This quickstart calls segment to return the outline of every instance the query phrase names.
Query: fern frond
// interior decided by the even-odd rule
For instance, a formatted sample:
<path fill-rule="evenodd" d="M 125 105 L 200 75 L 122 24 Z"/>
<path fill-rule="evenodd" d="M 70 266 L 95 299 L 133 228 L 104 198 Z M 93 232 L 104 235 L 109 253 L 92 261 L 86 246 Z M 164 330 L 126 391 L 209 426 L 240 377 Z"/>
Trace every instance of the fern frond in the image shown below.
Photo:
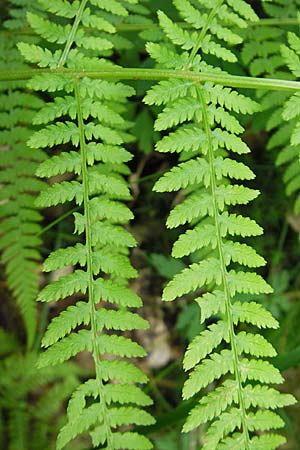
<path fill-rule="evenodd" d="M 45 350 L 38 360 L 39 367 L 55 366 L 86 350 L 92 354 L 95 367 L 95 379 L 91 379 L 74 392 L 69 403 L 67 424 L 60 431 L 57 441 L 57 449 L 62 449 L 82 433 L 88 433 L 95 447 L 105 446 L 109 449 L 130 448 L 148 449 L 153 447 L 148 439 L 130 431 L 131 425 L 151 425 L 154 420 L 143 408 L 152 402 L 134 383 L 146 383 L 146 378 L 137 367 L 121 359 L 145 357 L 145 350 L 128 336 L 121 336 L 120 332 L 147 328 L 148 324 L 143 318 L 128 309 L 141 307 L 141 299 L 127 287 L 128 279 L 137 275 L 130 263 L 127 249 L 136 245 L 135 239 L 124 226 L 133 218 L 131 211 L 121 202 L 131 199 L 128 185 L 124 178 L 129 172 L 126 164 L 133 156 L 122 146 L 134 138 L 127 130 L 132 124 L 124 118 L 126 99 L 134 94 L 134 89 L 123 84 L 86 78 L 78 80 L 68 76 L 58 77 L 54 74 L 49 77 L 39 76 L 28 83 L 33 89 L 54 93 L 53 100 L 39 110 L 34 119 L 37 130 L 28 142 L 32 149 L 54 149 L 54 154 L 40 165 L 37 174 L 44 179 L 59 175 L 63 178 L 45 189 L 38 198 L 37 204 L 46 207 L 74 202 L 80 207 L 74 214 L 75 233 L 81 241 L 73 246 L 54 251 L 44 263 L 44 271 L 49 272 L 73 265 L 74 270 L 49 284 L 39 293 L 38 300 L 44 302 L 63 300 L 75 294 L 81 294 L 80 300 L 63 311 L 51 321 L 42 341 Z M 120 18 L 129 18 L 131 10 L 143 15 L 136 1 L 123 2 L 91 0 L 71 3 L 56 0 L 50 5 L 42 0 L 43 14 L 28 14 L 28 23 L 47 45 L 20 43 L 19 48 L 26 60 L 41 67 L 100 67 L 114 67 L 114 63 L 104 58 L 110 55 L 113 49 L 126 44 L 114 36 Z M 116 386 L 111 380 L 119 381 Z"/>
<path fill-rule="evenodd" d="M 275 349 L 262 335 L 238 329 L 242 322 L 262 328 L 278 328 L 278 323 L 268 311 L 253 301 L 241 303 L 239 293 L 253 294 L 272 293 L 272 289 L 260 274 L 239 267 L 257 268 L 266 264 L 265 260 L 248 244 L 230 240 L 229 236 L 243 237 L 262 235 L 262 228 L 253 220 L 227 210 L 233 206 L 247 205 L 259 195 L 259 191 L 235 183 L 235 180 L 252 180 L 255 174 L 237 158 L 251 151 L 239 135 L 244 131 L 231 112 L 247 114 L 260 110 L 256 103 L 232 90 L 207 83 L 197 84 L 175 81 L 161 82 L 146 94 L 145 103 L 161 106 L 155 127 L 165 134 L 155 147 L 158 152 L 180 153 L 183 161 L 162 176 L 155 184 L 154 191 L 169 192 L 184 189 L 183 200 L 173 208 L 167 220 L 167 227 L 172 228 L 185 225 L 187 229 L 174 244 L 172 256 L 181 257 L 193 254 L 193 263 L 174 276 L 165 286 L 162 297 L 167 302 L 187 294 L 198 293 L 196 300 L 200 307 L 202 323 L 209 319 L 211 324 L 190 342 L 184 358 L 184 369 L 190 371 L 183 388 L 183 398 L 188 399 L 201 392 L 203 397 L 190 412 L 182 431 L 190 432 L 202 424 L 208 423 L 203 449 L 222 448 L 248 450 L 260 445 L 256 433 L 283 427 L 282 419 L 270 410 L 281 406 L 278 392 L 262 385 L 283 382 L 280 372 L 265 359 L 276 355 Z M 164 68 L 183 70 L 205 70 L 205 58 L 208 53 L 226 61 L 235 61 L 235 53 L 225 45 L 242 42 L 236 27 L 245 27 L 246 20 L 257 21 L 257 16 L 245 1 L 173 1 L 181 17 L 192 30 L 188 31 L 161 12 L 158 13 L 161 28 L 170 44 L 147 44 L 150 55 Z M 248 379 L 253 383 L 253 389 L 270 389 L 277 398 L 265 405 L 250 402 Z M 266 446 L 280 443 L 281 438 L 268 434 L 261 438 Z M 212 383 L 212 390 L 207 394 L 204 390 Z M 293 396 L 285 400 L 294 404 Z M 205 248 L 205 252 L 195 252 Z M 210 71 L 219 70 L 210 67 Z"/>

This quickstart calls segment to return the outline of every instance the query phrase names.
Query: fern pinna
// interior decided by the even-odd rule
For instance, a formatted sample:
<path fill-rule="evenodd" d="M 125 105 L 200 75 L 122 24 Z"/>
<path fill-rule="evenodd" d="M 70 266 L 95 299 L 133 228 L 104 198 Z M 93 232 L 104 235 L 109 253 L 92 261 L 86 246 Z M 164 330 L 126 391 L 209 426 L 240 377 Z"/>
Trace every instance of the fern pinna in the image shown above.
<path fill-rule="evenodd" d="M 121 83 L 92 80 L 88 78 L 78 79 L 67 75 L 36 76 L 29 84 L 36 89 L 55 93 L 54 100 L 41 109 L 35 117 L 34 124 L 42 127 L 29 140 L 30 148 L 61 148 L 40 166 L 37 173 L 41 177 L 51 177 L 68 173 L 67 178 L 48 187 L 39 196 L 38 205 L 45 207 L 73 202 L 83 210 L 74 213 L 75 232 L 81 239 L 76 245 L 56 250 L 44 262 L 44 271 L 49 272 L 69 266 L 75 266 L 72 274 L 64 275 L 41 291 L 38 299 L 43 302 L 58 301 L 74 294 L 88 295 L 88 301 L 80 300 L 52 320 L 41 343 L 47 350 L 39 357 L 39 368 L 63 362 L 85 350 L 92 354 L 95 367 L 95 378 L 85 382 L 73 393 L 68 406 L 68 420 L 58 436 L 57 448 L 62 449 L 76 436 L 89 432 L 95 448 L 118 449 L 148 449 L 153 447 L 148 439 L 129 429 L 131 425 L 147 425 L 153 423 L 153 419 L 142 407 L 151 404 L 151 400 L 135 383 L 145 383 L 147 377 L 132 362 L 124 361 L 122 357 L 133 358 L 145 356 L 144 349 L 128 337 L 121 336 L 119 331 L 148 328 L 148 323 L 131 309 L 141 307 L 141 299 L 127 287 L 128 279 L 137 275 L 130 263 L 128 249 L 135 246 L 135 240 L 124 226 L 132 217 L 132 213 L 122 201 L 130 199 L 130 193 L 124 177 L 129 172 L 126 164 L 133 156 L 122 146 L 133 138 L 127 131 L 130 123 L 121 116 L 126 110 L 125 100 L 135 92 L 132 88 Z M 128 14 L 125 4 L 136 5 L 137 1 L 94 0 L 71 3 L 59 0 L 51 2 L 40 0 L 45 9 L 45 15 L 27 14 L 31 27 L 41 36 L 41 45 L 21 43 L 19 48 L 28 61 L 42 67 L 66 67 L 70 69 L 101 68 L 113 69 L 113 63 L 104 58 L 113 52 L 114 20 Z M 88 36 L 81 24 L 89 28 Z"/>
<path fill-rule="evenodd" d="M 252 180 L 255 174 L 243 163 L 238 161 L 238 156 L 251 152 L 240 136 L 243 130 L 234 113 L 251 114 L 258 108 L 254 101 L 232 90 L 210 83 L 198 84 L 181 80 L 161 81 L 149 91 L 145 99 L 146 104 L 163 105 L 163 110 L 158 116 L 155 127 L 158 131 L 172 130 L 157 143 L 156 151 L 180 153 L 180 163 L 164 175 L 154 186 L 154 190 L 160 192 L 186 190 L 186 198 L 172 209 L 167 221 L 167 227 L 174 228 L 188 224 L 190 228 L 180 235 L 173 248 L 173 256 L 179 258 L 191 255 L 193 263 L 172 279 L 164 289 L 163 300 L 168 301 L 196 291 L 200 294 L 195 300 L 200 305 L 202 322 L 208 319 L 214 322 L 190 343 L 184 358 L 184 369 L 190 372 L 183 389 L 183 399 L 189 399 L 220 379 L 218 386 L 203 395 L 197 404 L 190 412 L 183 429 L 186 433 L 203 424 L 208 424 L 203 449 L 207 450 L 224 449 L 274 449 L 285 441 L 285 437 L 273 432 L 264 434 L 260 432 L 283 427 L 283 419 L 272 410 L 295 402 L 291 395 L 280 393 L 268 384 L 280 384 L 283 380 L 278 370 L 266 359 L 275 355 L 276 351 L 262 335 L 254 331 L 258 328 L 277 328 L 278 324 L 271 314 L 255 301 L 243 302 L 239 294 L 253 295 L 273 292 L 271 288 L 258 273 L 241 269 L 239 265 L 254 268 L 265 265 L 265 260 L 249 245 L 237 241 L 236 237 L 256 236 L 262 234 L 262 228 L 250 218 L 228 211 L 228 207 L 247 204 L 258 196 L 259 191 L 234 183 L 230 180 Z M 220 69 L 208 65 L 202 57 L 211 54 L 224 61 L 232 62 L 236 60 L 235 54 L 223 43 L 238 44 L 241 38 L 233 28 L 246 26 L 246 20 L 258 20 L 251 7 L 242 1 L 203 1 L 173 0 L 183 20 L 195 30 L 190 32 L 175 23 L 162 12 L 158 12 L 160 26 L 168 39 L 165 44 L 147 44 L 148 52 L 159 64 L 166 68 L 213 71 L 220 73 Z M 243 323 L 249 324 L 250 331 L 245 332 Z"/>
<path fill-rule="evenodd" d="M 25 90 L 25 81 L 16 81 L 14 82 L 1 83 L 0 90 L 0 142 L 1 146 L 0 157 L 0 165 L 1 169 L 0 180 L 1 185 L 0 194 L 0 218 L 1 224 L 0 239 L 1 261 L 5 266 L 8 286 L 17 302 L 24 321 L 28 348 L 32 346 L 36 331 L 36 299 L 39 287 L 39 278 L 38 269 L 40 257 L 39 248 L 41 241 L 38 236 L 41 230 L 40 224 L 41 216 L 35 204 L 37 193 L 43 189 L 44 183 L 35 177 L 36 170 L 40 162 L 44 160 L 46 154 L 41 150 L 32 151 L 25 143 L 33 132 L 31 125 L 34 114 L 43 105 L 43 101 Z M 15 45 L 19 37 L 15 20 L 8 20 L 3 24 L 7 30 L 2 35 L 0 45 L 0 61 L 1 69 L 14 71 L 26 68 L 22 58 Z"/>

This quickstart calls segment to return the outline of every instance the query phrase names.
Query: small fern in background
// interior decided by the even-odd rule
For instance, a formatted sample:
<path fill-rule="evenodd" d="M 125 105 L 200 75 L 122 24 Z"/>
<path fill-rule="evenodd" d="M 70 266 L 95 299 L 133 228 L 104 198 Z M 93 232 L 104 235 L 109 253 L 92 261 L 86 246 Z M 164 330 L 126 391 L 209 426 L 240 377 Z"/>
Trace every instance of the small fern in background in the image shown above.
<path fill-rule="evenodd" d="M 28 352 L 25 356 L 20 353 L 21 344 L 10 334 L 0 328 L 0 336 L 6 347 L 1 346 L 0 351 L 1 359 L 0 368 L 1 372 L 0 387 L 0 419 L 2 432 L 0 438 L 1 448 L 9 450 L 39 450 L 43 448 L 54 448 L 56 436 L 63 421 L 61 411 L 67 398 L 71 395 L 72 391 L 79 385 L 80 369 L 74 364 L 70 363 L 51 368 L 36 369 L 36 354 Z"/>
<path fill-rule="evenodd" d="M 73 201 L 83 210 L 74 214 L 75 232 L 81 241 L 74 246 L 57 250 L 48 257 L 44 264 L 44 271 L 49 272 L 72 265 L 75 269 L 71 274 L 65 275 L 43 289 L 38 297 L 41 302 L 57 301 L 77 293 L 83 298 L 50 322 L 42 343 L 47 350 L 40 355 L 38 367 L 48 367 L 67 360 L 86 349 L 92 354 L 95 367 L 95 377 L 82 384 L 73 394 L 68 407 L 68 421 L 58 436 L 57 448 L 62 449 L 75 437 L 85 432 L 90 432 L 94 447 L 141 449 L 153 448 L 150 441 L 137 433 L 124 430 L 117 431 L 120 426 L 153 424 L 153 418 L 139 407 L 151 404 L 150 398 L 132 382 L 145 383 L 146 376 L 132 363 L 118 359 L 123 357 L 132 358 L 145 356 L 145 352 L 141 346 L 127 337 L 119 335 L 119 331 L 148 328 L 147 322 L 129 309 L 141 306 L 141 299 L 127 288 L 127 281 L 137 274 L 129 262 L 128 248 L 135 246 L 135 240 L 123 226 L 132 218 L 132 213 L 121 201 L 130 199 L 130 193 L 123 176 L 129 174 L 125 163 L 131 159 L 131 154 L 121 146 L 132 139 L 127 130 L 130 125 L 122 116 L 126 109 L 123 103 L 135 92 L 132 88 L 120 83 L 71 78 L 41 76 L 32 80 L 29 84 L 37 90 L 56 92 L 54 100 L 41 109 L 34 119 L 34 124 L 44 126 L 29 139 L 29 146 L 34 149 L 54 148 L 64 144 L 64 151 L 53 155 L 40 166 L 37 173 L 41 177 L 51 177 L 61 174 L 69 174 L 71 181 L 56 182 L 43 191 L 38 200 L 38 206 L 46 207 Z M 112 63 L 102 58 L 113 50 L 115 28 L 110 18 L 112 14 L 123 17 L 128 14 L 123 2 L 100 2 L 93 0 L 82 2 L 79 8 L 77 3 L 69 4 L 67 8 L 60 8 L 60 3 L 42 2 L 47 12 L 51 14 L 51 20 L 29 13 L 28 20 L 33 29 L 41 35 L 43 47 L 32 44 L 20 43 L 19 48 L 26 59 L 43 67 L 56 67 L 83 68 L 87 66 L 97 68 L 113 67 Z M 46 40 L 57 45 L 57 49 L 48 50 L 44 45 Z M 91 29 L 89 37 L 80 26 L 80 22 Z M 117 379 L 118 384 L 106 382 Z M 83 300 L 87 292 L 88 302 Z M 68 24 L 70 17 L 74 24 Z M 88 2 L 90 8 L 84 9 Z"/>
<path fill-rule="evenodd" d="M 201 85 L 177 80 L 161 82 L 146 94 L 145 103 L 164 106 L 154 126 L 158 131 L 173 129 L 156 146 L 157 152 L 178 152 L 182 162 L 168 172 L 156 183 L 154 190 L 160 192 L 186 190 L 186 198 L 172 210 L 167 221 L 167 227 L 173 228 L 187 224 L 191 226 L 174 244 L 172 256 L 179 258 L 190 255 L 205 247 L 207 256 L 194 263 L 173 278 L 164 289 L 163 300 L 168 301 L 201 289 L 203 294 L 196 298 L 201 310 L 202 322 L 217 315 L 218 319 L 190 343 L 184 358 L 184 369 L 190 372 L 183 389 L 183 398 L 187 400 L 221 378 L 218 387 L 203 395 L 197 406 L 192 409 L 183 428 L 185 432 L 193 430 L 202 424 L 209 423 L 203 449 L 274 449 L 286 440 L 276 433 L 260 434 L 260 432 L 280 428 L 284 425 L 282 419 L 272 410 L 295 402 L 292 396 L 281 394 L 267 384 L 280 384 L 283 380 L 277 369 L 264 359 L 276 355 L 276 351 L 264 337 L 250 328 L 250 332 L 241 331 L 239 324 L 247 323 L 256 328 L 277 328 L 278 324 L 269 312 L 253 301 L 244 303 L 239 300 L 239 294 L 259 294 L 272 292 L 272 288 L 255 272 L 242 270 L 240 266 L 255 268 L 265 265 L 265 261 L 252 247 L 231 238 L 261 235 L 263 229 L 252 219 L 226 211 L 230 206 L 247 204 L 256 198 L 259 192 L 239 184 L 231 184 L 231 180 L 251 180 L 255 175 L 245 164 L 228 155 L 228 151 L 240 156 L 251 151 L 239 136 L 244 131 L 232 111 L 239 114 L 252 113 L 258 108 L 253 101 L 229 89 L 207 83 Z M 162 12 L 158 12 L 160 25 L 170 42 L 166 44 L 148 44 L 148 52 L 161 65 L 178 69 L 209 70 L 202 55 L 211 54 L 226 61 L 235 62 L 235 55 L 221 41 L 233 44 L 240 43 L 240 37 L 229 28 L 238 23 L 245 27 L 245 20 L 257 20 L 256 15 L 245 2 L 214 2 L 208 6 L 206 2 L 194 2 L 174 0 L 174 4 L 187 24 L 196 30 L 187 32 Z"/>

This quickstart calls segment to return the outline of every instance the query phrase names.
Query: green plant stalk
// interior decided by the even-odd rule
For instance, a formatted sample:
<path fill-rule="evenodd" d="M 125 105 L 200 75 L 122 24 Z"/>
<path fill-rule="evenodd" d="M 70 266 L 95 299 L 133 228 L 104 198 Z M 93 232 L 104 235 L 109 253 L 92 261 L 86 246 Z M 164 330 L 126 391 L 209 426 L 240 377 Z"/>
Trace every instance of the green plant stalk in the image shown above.
<path fill-rule="evenodd" d="M 59 61 L 57 66 L 58 68 L 63 67 L 68 57 L 70 50 L 75 38 L 76 33 L 82 17 L 82 15 L 86 6 L 87 2 L 87 0 L 82 0 L 82 1 L 78 10 L 71 30 L 68 36 L 68 38 L 62 55 Z"/>
<path fill-rule="evenodd" d="M 112 70 L 80 70 L 76 71 L 72 69 L 36 69 L 13 71 L 0 71 L 0 80 L 5 82 L 19 80 L 26 80 L 38 75 L 44 74 L 65 75 L 75 78 L 79 78 L 88 77 L 92 79 L 117 80 L 141 80 L 158 81 L 172 79 L 183 79 L 200 83 L 208 81 L 225 86 L 235 88 L 258 89 L 289 91 L 291 92 L 300 90 L 300 82 L 281 79 L 268 79 L 253 77 L 231 75 L 221 73 L 184 71 L 155 69 L 125 68 L 120 67 Z"/>
<path fill-rule="evenodd" d="M 55 225 L 59 224 L 75 212 L 78 211 L 79 207 L 76 207 L 68 211 L 53 221 L 43 228 L 37 233 L 34 235 L 37 237 L 42 235 L 46 232 L 53 228 Z"/>
<path fill-rule="evenodd" d="M 216 190 L 216 179 L 214 153 L 212 141 L 211 130 L 209 122 L 206 103 L 200 85 L 197 89 L 197 95 L 202 107 L 202 112 L 204 128 L 208 143 L 208 158 L 210 174 L 210 185 L 213 210 L 213 217 L 217 241 L 217 248 L 219 256 L 222 280 L 225 298 L 226 317 L 229 329 L 229 334 L 231 350 L 233 355 L 234 373 L 238 387 L 238 396 L 241 414 L 242 429 L 244 437 L 245 450 L 250 450 L 250 441 L 246 418 L 247 414 L 244 400 L 241 373 L 239 366 L 239 361 L 233 319 L 231 309 L 231 296 L 228 284 L 228 275 L 225 261 L 223 245 L 223 241 L 220 230 L 219 215 Z"/>
<path fill-rule="evenodd" d="M 99 400 L 100 404 L 99 407 L 102 411 L 104 424 L 106 433 L 107 445 L 108 450 L 113 450 L 112 435 L 111 429 L 108 420 L 109 415 L 108 414 L 102 375 L 99 356 L 100 354 L 97 341 L 97 327 L 95 314 L 96 312 L 96 302 L 94 290 L 93 265 L 92 258 L 92 246 L 91 227 L 89 191 L 87 156 L 84 128 L 83 116 L 81 106 L 81 101 L 78 83 L 78 80 L 74 80 L 74 89 L 77 113 L 78 126 L 80 137 L 80 146 L 81 168 L 83 191 L 83 199 L 85 223 L 85 233 L 87 260 L 88 289 L 90 312 L 91 331 L 93 339 L 93 351 L 92 351 L 95 367 L 97 384 L 98 386 Z"/>
<path fill-rule="evenodd" d="M 286 18 L 284 17 L 280 19 L 267 18 L 263 18 L 256 22 L 249 21 L 246 25 L 255 27 L 258 26 L 298 26 L 300 21 L 296 18 Z M 138 32 L 159 27 L 158 23 L 140 24 L 121 23 L 115 26 L 117 32 Z M 18 31 L 18 34 L 25 35 L 34 35 L 34 33 L 30 27 L 24 27 Z M 0 34 L 10 36 L 15 34 L 15 32 L 10 30 L 0 29 Z M 174 22 L 183 28 L 188 29 L 193 27 L 185 22 Z M 90 29 L 86 27 L 82 27 L 86 30 Z"/>

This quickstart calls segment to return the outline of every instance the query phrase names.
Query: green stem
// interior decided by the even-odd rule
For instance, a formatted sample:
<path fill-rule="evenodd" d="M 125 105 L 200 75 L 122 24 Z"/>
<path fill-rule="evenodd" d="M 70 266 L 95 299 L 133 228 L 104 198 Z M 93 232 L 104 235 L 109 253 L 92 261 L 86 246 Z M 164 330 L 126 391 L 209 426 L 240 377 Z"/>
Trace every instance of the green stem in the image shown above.
<path fill-rule="evenodd" d="M 116 68 L 112 70 L 95 70 L 91 71 L 67 69 L 35 69 L 14 71 L 0 70 L 0 81 L 6 81 L 25 80 L 41 74 L 65 75 L 74 78 L 79 78 L 88 77 L 92 79 L 117 80 L 143 80 L 158 81 L 172 79 L 182 79 L 200 83 L 208 81 L 220 85 L 234 88 L 261 89 L 287 91 L 300 91 L 300 82 L 281 79 L 268 79 L 253 77 L 230 75 L 226 73 L 200 72 L 173 70 L 150 69 L 132 68 Z"/>
<path fill-rule="evenodd" d="M 69 35 L 62 55 L 58 63 L 57 67 L 60 68 L 64 65 L 68 57 L 70 50 L 75 38 L 75 35 L 77 31 L 79 25 L 87 2 L 87 0 L 82 0 L 82 1 L 76 15 L 71 31 Z"/>
<path fill-rule="evenodd" d="M 284 218 L 284 222 L 282 226 L 281 231 L 279 236 L 277 248 L 276 248 L 272 258 L 272 265 L 276 265 L 275 266 L 279 264 L 281 259 L 282 259 L 282 255 L 284 244 L 287 236 L 288 230 L 288 226 L 289 228 L 288 222 L 286 218 Z"/>
<path fill-rule="evenodd" d="M 68 211 L 50 223 L 38 232 L 35 236 L 40 236 L 51 229 L 56 225 L 59 224 L 75 212 L 78 211 L 78 207 L 76 207 Z"/>
<path fill-rule="evenodd" d="M 78 83 L 78 80 L 74 80 L 74 87 L 78 124 L 80 139 L 81 172 L 82 176 L 84 213 L 85 221 L 85 231 L 87 262 L 88 284 L 88 289 L 90 312 L 91 331 L 93 339 L 93 356 L 95 367 L 98 389 L 100 405 L 99 407 L 102 413 L 103 421 L 105 428 L 107 444 L 107 450 L 113 450 L 112 435 L 106 401 L 99 355 L 100 355 L 97 340 L 96 306 L 94 287 L 92 252 L 91 219 L 90 212 L 89 187 L 87 157 L 87 151 L 85 139 L 83 116 L 81 106 L 81 101 Z"/>
<path fill-rule="evenodd" d="M 208 143 L 208 158 L 211 182 L 210 183 L 213 211 L 213 218 L 215 223 L 215 227 L 217 242 L 217 247 L 220 261 L 222 281 L 225 297 L 226 317 L 228 324 L 231 349 L 233 354 L 234 373 L 238 386 L 238 397 L 240 406 L 242 421 L 242 428 L 244 436 L 245 450 L 250 450 L 250 441 L 246 417 L 247 416 L 243 392 L 241 373 L 239 365 L 239 357 L 237 349 L 235 332 L 231 308 L 232 307 L 230 290 L 228 283 L 228 276 L 224 254 L 223 241 L 220 230 L 219 211 L 217 203 L 215 163 L 211 131 L 208 117 L 207 106 L 202 92 L 202 88 L 198 86 L 197 91 L 198 97 L 202 107 L 202 114 L 204 127 Z"/>
<path fill-rule="evenodd" d="M 249 21 L 247 26 L 254 26 L 252 27 L 263 26 L 295 26 L 299 25 L 299 20 L 296 18 L 283 18 L 279 19 L 267 18 L 262 18 L 257 22 Z M 115 26 L 117 32 L 137 32 L 159 27 L 159 25 L 155 22 L 147 24 L 139 24 L 121 23 Z M 34 31 L 29 27 L 25 27 L 17 31 L 19 35 L 35 35 Z M 0 30 L 0 35 L 15 36 L 15 30 Z M 185 22 L 174 22 L 183 28 L 188 29 L 194 28 L 193 26 Z M 83 27 L 86 31 L 92 31 L 88 27 Z"/>

